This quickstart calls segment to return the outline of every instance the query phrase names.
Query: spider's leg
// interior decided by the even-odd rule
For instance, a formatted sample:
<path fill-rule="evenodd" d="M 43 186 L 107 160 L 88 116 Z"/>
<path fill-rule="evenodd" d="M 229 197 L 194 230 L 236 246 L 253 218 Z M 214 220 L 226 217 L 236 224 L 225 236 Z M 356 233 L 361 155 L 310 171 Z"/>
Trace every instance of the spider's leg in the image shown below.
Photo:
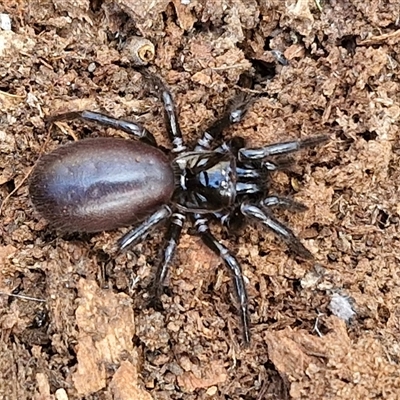
<path fill-rule="evenodd" d="M 184 223 L 186 218 L 185 215 L 177 212 L 172 214 L 170 223 L 165 239 L 165 244 L 162 253 L 162 258 L 158 266 L 155 278 L 153 284 L 153 295 L 157 298 L 159 298 L 162 292 L 162 287 L 168 272 L 168 267 L 175 253 L 178 244 L 182 229 Z"/>
<path fill-rule="evenodd" d="M 129 246 L 132 246 L 141 241 L 146 237 L 146 235 L 150 232 L 157 226 L 168 219 L 171 215 L 171 210 L 168 206 L 164 205 L 152 214 L 139 225 L 124 235 L 118 242 L 119 250 L 121 251 L 125 249 Z"/>
<path fill-rule="evenodd" d="M 157 76 L 153 74 L 146 73 L 158 95 L 162 101 L 164 106 L 164 112 L 167 128 L 173 147 L 172 152 L 179 153 L 185 150 L 186 148 L 183 141 L 182 134 L 176 112 L 173 98 L 171 93 L 166 86 L 162 80 Z"/>
<path fill-rule="evenodd" d="M 259 202 L 260 206 L 265 207 L 272 207 L 274 206 L 289 210 L 300 212 L 305 212 L 308 208 L 307 206 L 290 198 L 286 197 L 272 196 L 268 196 Z"/>
<path fill-rule="evenodd" d="M 309 250 L 305 248 L 305 247 L 290 229 L 280 222 L 267 212 L 256 206 L 251 204 L 243 203 L 241 206 L 241 211 L 243 214 L 251 219 L 255 220 L 272 230 L 276 234 L 284 240 L 290 249 L 294 251 L 298 255 L 305 259 L 313 259 L 313 257 Z"/>
<path fill-rule="evenodd" d="M 268 171 L 280 171 L 289 169 L 293 164 L 294 162 L 295 161 L 289 158 L 282 158 L 284 159 L 276 160 L 272 161 L 268 160 L 261 161 L 261 167 L 266 169 Z M 258 162 L 260 161 L 255 161 Z"/>
<path fill-rule="evenodd" d="M 241 267 L 237 260 L 229 251 L 229 250 L 214 237 L 209 230 L 208 221 L 199 214 L 195 214 L 195 227 L 203 242 L 215 253 L 221 257 L 231 272 L 233 277 L 235 291 L 239 301 L 240 309 L 240 313 L 243 329 L 244 343 L 249 344 L 250 342 L 249 314 L 248 309 L 248 298 Z"/>
<path fill-rule="evenodd" d="M 101 125 L 121 130 L 153 146 L 157 146 L 156 140 L 152 134 L 145 128 L 139 124 L 127 120 L 114 118 L 101 113 L 90 111 L 84 110 L 86 111 L 74 111 L 52 116 L 47 119 L 47 121 L 51 122 L 63 120 L 68 120 L 79 119 L 90 122 L 94 122 Z"/>
<path fill-rule="evenodd" d="M 214 217 L 220 221 L 222 225 L 226 227 L 228 231 L 233 232 L 237 234 L 245 227 L 246 223 L 246 217 L 241 213 L 240 206 L 238 206 L 228 212 L 224 213 L 225 212 L 219 212 L 213 213 Z"/>
<path fill-rule="evenodd" d="M 195 149 L 195 151 L 210 151 L 212 146 L 212 142 L 220 140 L 224 129 L 233 124 L 240 122 L 250 106 L 256 98 L 243 93 L 235 97 L 220 118 L 219 118 L 204 132 L 202 137 L 197 142 Z"/>
<path fill-rule="evenodd" d="M 244 162 L 249 161 L 264 160 L 271 156 L 282 155 L 292 153 L 308 147 L 313 147 L 322 143 L 326 142 L 329 138 L 326 136 L 317 136 L 301 140 L 297 140 L 273 144 L 258 148 L 243 148 L 239 150 L 239 160 Z"/>

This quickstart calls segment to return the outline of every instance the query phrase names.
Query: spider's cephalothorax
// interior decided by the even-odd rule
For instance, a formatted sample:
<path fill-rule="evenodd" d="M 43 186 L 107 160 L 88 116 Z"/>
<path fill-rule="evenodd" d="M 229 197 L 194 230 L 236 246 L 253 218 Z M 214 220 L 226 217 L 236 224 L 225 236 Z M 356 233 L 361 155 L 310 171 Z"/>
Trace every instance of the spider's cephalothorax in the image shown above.
<path fill-rule="evenodd" d="M 171 162 L 157 145 L 153 135 L 139 124 L 89 111 L 75 112 L 54 116 L 51 120 L 73 119 L 78 118 L 122 130 L 135 136 L 138 141 L 130 141 L 117 138 L 86 139 L 61 147 L 42 157 L 34 168 L 30 182 L 30 194 L 36 209 L 55 227 L 67 231 L 82 231 L 91 232 L 114 229 L 118 227 L 135 224 L 134 228 L 120 239 L 119 244 L 121 250 L 133 245 L 144 239 L 149 232 L 161 224 L 169 221 L 162 257 L 154 282 L 154 296 L 160 296 L 169 264 L 175 252 L 187 215 L 205 244 L 221 257 L 232 273 L 235 290 L 239 303 L 245 343 L 249 343 L 250 335 L 247 294 L 241 268 L 235 256 L 209 232 L 209 218 L 217 219 L 227 227 L 235 226 L 247 219 L 254 221 L 270 229 L 285 241 L 292 251 L 303 258 L 312 258 L 310 253 L 289 229 L 271 214 L 271 207 L 281 207 L 296 211 L 303 211 L 307 208 L 296 201 L 269 193 L 269 177 L 271 172 L 281 167 L 272 157 L 287 154 L 325 142 L 325 136 L 268 145 L 257 148 L 247 148 L 243 139 L 235 138 L 228 142 L 222 142 L 222 132 L 229 125 L 240 122 L 252 100 L 247 96 L 238 96 L 222 117 L 209 127 L 198 141 L 193 151 L 187 151 L 183 141 L 171 94 L 158 77 L 151 78 L 163 102 L 168 130 L 173 146 L 171 153 L 175 155 Z"/>
<path fill-rule="evenodd" d="M 234 203 L 236 196 L 236 182 L 237 178 L 236 167 L 236 159 L 228 152 L 206 151 L 208 152 L 186 152 L 176 158 L 173 163 L 175 170 L 177 185 L 173 199 L 179 209 L 186 212 L 207 213 L 227 209 Z"/>

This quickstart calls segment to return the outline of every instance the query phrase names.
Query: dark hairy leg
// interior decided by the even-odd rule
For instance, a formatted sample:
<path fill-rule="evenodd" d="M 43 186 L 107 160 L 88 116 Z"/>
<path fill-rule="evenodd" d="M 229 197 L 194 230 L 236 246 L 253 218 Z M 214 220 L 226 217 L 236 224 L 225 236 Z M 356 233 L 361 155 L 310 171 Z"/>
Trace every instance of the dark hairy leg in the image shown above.
<path fill-rule="evenodd" d="M 242 120 L 245 114 L 255 99 L 254 97 L 246 94 L 240 94 L 231 101 L 231 103 L 224 112 L 221 117 L 216 120 L 211 126 L 206 129 L 202 137 L 198 141 L 194 151 L 211 151 L 212 142 L 220 140 L 222 135 L 223 130 L 231 125 L 238 123 Z"/>
<path fill-rule="evenodd" d="M 121 238 L 119 239 L 118 244 L 120 251 L 125 250 L 128 246 L 132 246 L 142 241 L 146 237 L 148 233 L 152 231 L 155 227 L 164 222 L 171 216 L 171 210 L 168 206 L 164 205 L 151 215 L 147 218 L 138 226 L 133 229 L 127 233 Z"/>
<path fill-rule="evenodd" d="M 148 72 L 144 73 L 146 78 L 148 78 L 150 83 L 153 87 L 162 102 L 163 102 L 165 119 L 170 139 L 173 145 L 172 151 L 175 153 L 179 153 L 185 150 L 186 148 L 183 141 L 182 134 L 177 116 L 173 98 L 171 93 L 162 80 L 157 76 Z"/>
<path fill-rule="evenodd" d="M 163 248 L 160 262 L 158 265 L 156 275 L 153 284 L 153 291 L 152 295 L 158 300 L 162 292 L 162 288 L 166 277 L 168 272 L 168 268 L 171 261 L 175 253 L 180 237 L 182 229 L 184 223 L 186 218 L 184 214 L 178 213 L 173 213 L 170 219 L 170 224 L 167 231 L 165 238 L 165 243 Z"/>
<path fill-rule="evenodd" d="M 272 196 L 268 196 L 260 201 L 259 204 L 263 207 L 279 207 L 285 209 L 299 212 L 303 212 L 307 210 L 309 208 L 303 204 L 292 199 L 287 197 Z"/>
<path fill-rule="evenodd" d="M 244 203 L 241 206 L 241 211 L 245 216 L 258 222 L 272 230 L 278 237 L 282 238 L 291 250 L 301 257 L 305 259 L 313 259 L 313 257 L 309 250 L 305 248 L 305 247 L 290 229 L 280 222 L 268 212 L 263 210 L 255 205 Z"/>
<path fill-rule="evenodd" d="M 75 111 L 52 116 L 46 120 L 50 122 L 65 120 L 69 120 L 80 119 L 89 122 L 93 122 L 108 127 L 114 128 L 120 130 L 132 135 L 136 138 L 141 140 L 153 146 L 157 146 L 154 136 L 145 128 L 139 124 L 127 120 L 114 118 L 101 113 L 86 110 L 84 111 Z"/>
<path fill-rule="evenodd" d="M 195 219 L 195 227 L 203 242 L 216 254 L 220 256 L 232 274 L 235 291 L 239 302 L 241 322 L 242 322 L 243 334 L 244 343 L 249 345 L 251 336 L 250 335 L 249 319 L 247 291 L 245 285 L 241 268 L 239 263 L 235 257 L 231 254 L 229 250 L 214 237 L 209 230 L 208 221 L 197 213 L 194 217 Z"/>
<path fill-rule="evenodd" d="M 252 161 L 263 160 L 271 156 L 282 155 L 293 153 L 305 148 L 312 147 L 316 146 L 329 140 L 328 136 L 317 136 L 301 140 L 297 140 L 279 143 L 272 144 L 262 147 L 250 149 L 251 148 L 243 148 L 239 150 L 239 160 L 244 162 L 248 161 Z"/>

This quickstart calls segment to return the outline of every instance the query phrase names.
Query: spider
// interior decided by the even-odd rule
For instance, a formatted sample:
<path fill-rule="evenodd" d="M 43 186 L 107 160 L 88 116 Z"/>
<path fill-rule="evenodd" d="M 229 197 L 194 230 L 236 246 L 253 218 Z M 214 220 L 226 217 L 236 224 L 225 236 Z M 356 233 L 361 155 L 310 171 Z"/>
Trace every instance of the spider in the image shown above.
<path fill-rule="evenodd" d="M 234 287 L 238 299 L 244 344 L 250 343 L 250 330 L 247 292 L 240 264 L 234 255 L 210 232 L 209 219 L 216 219 L 232 230 L 247 220 L 254 221 L 270 229 L 282 239 L 295 254 L 305 259 L 311 259 L 312 255 L 289 228 L 275 218 L 270 210 L 275 206 L 297 211 L 303 211 L 307 208 L 294 200 L 269 193 L 270 174 L 283 166 L 274 160 L 274 156 L 285 155 L 320 144 L 328 139 L 323 136 L 271 144 L 256 148 L 246 148 L 244 139 L 236 137 L 229 141 L 223 141 L 223 131 L 229 126 L 240 122 L 254 99 L 246 95 L 239 95 L 227 109 L 225 113 L 204 132 L 192 151 L 188 151 L 183 140 L 172 95 L 160 78 L 151 75 L 151 80 L 163 103 L 166 123 L 172 146 L 170 151 L 158 147 L 155 138 L 146 128 L 135 122 L 114 118 L 92 111 L 71 112 L 50 117 L 50 121 L 79 119 L 122 130 L 132 135 L 136 140 L 128 140 L 120 138 L 90 138 L 67 144 L 40 158 L 33 171 L 29 186 L 30 196 L 37 211 L 55 228 L 69 232 L 95 232 L 115 229 L 122 226 L 135 226 L 119 240 L 119 249 L 123 250 L 140 242 L 155 228 L 164 223 L 169 222 L 162 254 L 153 283 L 154 298 L 161 295 L 168 269 L 175 252 L 186 218 L 191 221 L 197 233 L 207 247 L 220 256 L 232 274 Z"/>

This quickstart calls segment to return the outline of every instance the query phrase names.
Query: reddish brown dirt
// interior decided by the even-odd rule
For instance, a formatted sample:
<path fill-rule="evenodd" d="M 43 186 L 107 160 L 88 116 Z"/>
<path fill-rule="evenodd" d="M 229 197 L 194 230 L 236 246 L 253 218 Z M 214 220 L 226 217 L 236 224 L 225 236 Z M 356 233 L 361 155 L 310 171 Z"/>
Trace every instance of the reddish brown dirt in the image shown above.
<path fill-rule="evenodd" d="M 400 10 L 398 1 L 350 1 L 278 0 L 154 1 L 122 0 L 26 1 L 3 0 L 0 11 L 11 18 L 12 31 L 0 30 L 0 277 L 0 398 L 5 399 L 359 399 L 400 399 L 399 184 L 400 180 L 399 115 Z M 331 138 L 328 144 L 295 156 L 296 164 L 288 173 L 275 174 L 275 189 L 305 203 L 310 209 L 303 214 L 277 213 L 300 237 L 316 258 L 312 263 L 297 259 L 270 233 L 251 226 L 238 235 L 230 235 L 215 224 L 213 231 L 238 256 L 247 279 L 253 338 L 250 348 L 240 347 L 240 332 L 229 275 L 217 257 L 207 250 L 198 238 L 185 231 L 169 277 L 169 289 L 163 297 L 163 313 L 146 307 L 147 289 L 153 275 L 163 230 L 125 254 L 115 257 L 115 243 L 125 230 L 89 235 L 61 235 L 51 229 L 33 209 L 28 197 L 27 178 L 38 157 L 64 143 L 88 136 L 121 135 L 113 130 L 90 127 L 80 122 L 45 123 L 45 117 L 70 110 L 100 110 L 114 116 L 136 119 L 154 133 L 159 144 L 169 147 L 159 100 L 147 90 L 141 71 L 129 64 L 129 53 L 123 44 L 139 34 L 155 45 L 154 57 L 147 68 L 163 77 L 175 97 L 185 138 L 192 144 L 238 90 L 247 90 L 259 97 L 241 123 L 226 132 L 226 137 L 244 136 L 252 146 L 325 134 Z M 330 303 L 339 297 L 351 309 L 348 322 Z M 280 51 L 288 61 L 286 67 L 278 63 L 273 51 Z"/>

